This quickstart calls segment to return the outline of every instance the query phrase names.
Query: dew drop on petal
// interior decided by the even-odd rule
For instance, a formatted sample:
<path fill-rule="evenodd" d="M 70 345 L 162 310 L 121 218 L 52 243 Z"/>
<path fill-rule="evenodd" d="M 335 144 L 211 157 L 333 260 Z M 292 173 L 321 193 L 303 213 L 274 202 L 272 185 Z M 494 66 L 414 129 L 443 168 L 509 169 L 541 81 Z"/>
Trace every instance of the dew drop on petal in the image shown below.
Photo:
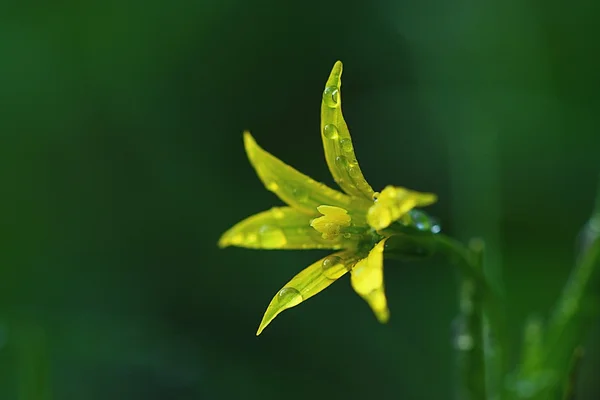
<path fill-rule="evenodd" d="M 234 245 L 239 245 L 243 243 L 244 241 L 244 234 L 240 233 L 237 233 L 231 237 L 230 242 Z"/>
<path fill-rule="evenodd" d="M 255 233 L 250 233 L 246 236 L 245 240 L 245 244 L 248 245 L 253 245 L 257 243 L 258 241 L 258 235 Z"/>
<path fill-rule="evenodd" d="M 281 229 L 277 227 L 268 225 L 264 225 L 259 229 L 258 234 L 261 245 L 265 248 L 274 248 L 274 249 L 283 247 L 287 242 L 285 235 Z"/>
<path fill-rule="evenodd" d="M 455 346 L 458 350 L 465 351 L 469 351 L 473 349 L 474 345 L 474 340 L 472 336 L 468 334 L 462 334 L 458 335 L 455 339 Z"/>
<path fill-rule="evenodd" d="M 296 201 L 300 202 L 304 202 L 308 199 L 308 195 L 309 195 L 307 190 L 301 187 L 297 186 L 296 186 L 292 188 L 292 193 Z"/>
<path fill-rule="evenodd" d="M 301 303 L 303 299 L 300 293 L 297 289 L 289 287 L 284 287 L 278 292 L 277 297 L 278 306 L 281 307 L 290 308 L 295 306 Z"/>
<path fill-rule="evenodd" d="M 361 173 L 358 167 L 354 166 L 349 166 L 348 170 L 348 174 L 349 174 L 351 178 L 356 179 L 360 178 L 361 174 Z"/>
<path fill-rule="evenodd" d="M 343 151 L 349 153 L 353 151 L 353 146 L 351 140 L 352 139 L 345 138 L 340 141 L 340 145 Z"/>
<path fill-rule="evenodd" d="M 335 160 L 336 165 L 340 168 L 342 169 L 346 169 L 348 166 L 348 161 L 346 157 L 344 156 L 337 156 Z"/>
<path fill-rule="evenodd" d="M 271 181 L 266 184 L 266 188 L 270 191 L 275 192 L 279 189 L 279 185 L 274 181 Z"/>
<path fill-rule="evenodd" d="M 342 276 L 345 270 L 340 268 L 334 268 L 342 263 L 342 259 L 338 256 L 331 255 L 322 260 L 322 270 L 324 275 L 328 278 L 334 280 Z"/>
<path fill-rule="evenodd" d="M 277 219 L 283 219 L 285 216 L 283 211 L 279 207 L 275 207 L 271 209 L 271 212 L 274 218 Z"/>
<path fill-rule="evenodd" d="M 338 107 L 340 103 L 339 98 L 339 91 L 337 87 L 335 86 L 328 86 L 330 87 L 326 87 L 323 93 L 323 100 L 325 104 L 326 105 L 330 108 L 334 108 Z"/>
<path fill-rule="evenodd" d="M 337 128 L 334 124 L 326 124 L 323 129 L 323 135 L 328 139 L 334 140 L 338 139 L 339 135 L 339 132 Z"/>

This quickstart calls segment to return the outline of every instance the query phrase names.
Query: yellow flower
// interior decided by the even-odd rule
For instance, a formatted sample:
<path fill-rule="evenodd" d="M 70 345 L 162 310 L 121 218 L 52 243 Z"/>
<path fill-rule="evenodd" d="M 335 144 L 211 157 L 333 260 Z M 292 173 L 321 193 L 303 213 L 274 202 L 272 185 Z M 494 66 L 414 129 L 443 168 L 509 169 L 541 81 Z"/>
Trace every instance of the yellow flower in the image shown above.
<path fill-rule="evenodd" d="M 341 111 L 341 85 L 342 63 L 338 61 L 334 66 L 325 87 L 321 107 L 321 133 L 326 160 L 331 174 L 344 193 L 335 190 L 306 176 L 262 149 L 248 132 L 243 133 L 245 149 L 251 163 L 264 185 L 286 203 L 288 207 L 275 207 L 252 216 L 240 222 L 223 234 L 219 241 L 219 247 L 235 246 L 260 249 L 329 249 L 338 251 L 314 263 L 299 273 L 282 288 L 271 301 L 258 328 L 257 335 L 281 312 L 297 305 L 320 292 L 346 273 L 350 271 L 352 288 L 369 304 L 379 321 L 388 322 L 389 314 L 384 290 L 383 271 L 383 254 L 385 242 L 391 233 L 385 229 L 394 223 L 405 224 L 410 223 L 409 213 L 413 208 L 430 205 L 437 200 L 435 194 L 415 192 L 401 187 L 388 186 L 376 194 L 365 179 L 356 158 L 349 131 Z"/>

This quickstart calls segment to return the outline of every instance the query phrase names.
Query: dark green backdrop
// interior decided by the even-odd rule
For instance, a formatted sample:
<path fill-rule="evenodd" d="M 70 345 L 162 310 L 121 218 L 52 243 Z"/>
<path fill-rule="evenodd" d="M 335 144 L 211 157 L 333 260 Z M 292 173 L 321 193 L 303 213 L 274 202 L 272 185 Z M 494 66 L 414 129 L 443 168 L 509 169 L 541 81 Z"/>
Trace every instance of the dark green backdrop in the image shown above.
<path fill-rule="evenodd" d="M 241 132 L 249 128 L 264 148 L 313 177 L 333 185 L 323 158 L 318 128 L 321 92 L 334 61 L 344 61 L 344 110 L 364 173 L 377 190 L 389 183 L 438 193 L 440 201 L 429 210 L 440 218 L 445 232 L 463 239 L 479 234 L 488 240 L 491 264 L 503 265 L 512 340 L 517 344 L 524 319 L 532 312 L 545 313 L 558 294 L 572 264 L 576 233 L 590 213 L 600 164 L 598 44 L 600 14 L 595 1 L 447 1 L 301 2 L 226 0 L 110 1 L 98 2 L 32 0 L 0 4 L 0 398 L 9 400 L 202 399 L 451 399 L 453 391 L 454 362 L 450 336 L 456 305 L 455 273 L 441 261 L 416 264 L 386 263 L 386 286 L 393 319 L 382 327 L 344 279 L 304 305 L 281 315 L 258 339 L 253 335 L 270 299 L 294 274 L 325 253 L 313 252 L 265 252 L 215 247 L 220 234 L 238 220 L 280 202 L 262 187 L 244 155 Z M 591 339 L 581 375 L 584 399 L 598 393 L 599 347 Z"/>

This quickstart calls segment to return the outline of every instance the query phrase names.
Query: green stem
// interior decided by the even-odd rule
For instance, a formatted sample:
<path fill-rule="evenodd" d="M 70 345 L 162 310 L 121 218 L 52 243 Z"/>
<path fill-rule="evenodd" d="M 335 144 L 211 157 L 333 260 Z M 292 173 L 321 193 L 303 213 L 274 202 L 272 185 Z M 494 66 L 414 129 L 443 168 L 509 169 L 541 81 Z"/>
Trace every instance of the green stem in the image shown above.
<path fill-rule="evenodd" d="M 580 236 L 582 244 L 576 264 L 556 306 L 549 322 L 548 333 L 548 343 L 550 352 L 548 356 L 548 364 L 555 369 L 567 364 L 573 352 L 575 347 L 579 345 L 585 328 L 590 321 L 593 313 L 587 308 L 592 284 L 600 278 L 600 232 L 600 181 L 595 209 L 592 216 L 582 230 Z"/>
<path fill-rule="evenodd" d="M 459 314 L 456 321 L 455 344 L 457 355 L 459 378 L 458 399 L 486 399 L 486 371 L 484 351 L 484 322 L 483 303 L 474 281 L 471 277 L 461 274 L 459 286 Z M 472 241 L 470 245 L 472 265 L 483 272 L 483 241 Z"/>
<path fill-rule="evenodd" d="M 590 324 L 597 315 L 594 308 L 592 295 L 594 290 L 594 284 L 600 280 L 600 181 L 595 209 L 591 217 L 582 230 L 580 237 L 580 249 L 575 266 L 549 320 L 543 346 L 543 357 L 534 367 L 524 368 L 521 361 L 521 367 L 515 372 L 515 383 L 514 398 L 541 400 L 560 397 L 566 399 L 573 398 L 573 380 L 577 373 L 577 367 L 582 354 L 580 347 Z M 524 392 L 518 389 L 523 387 L 524 381 L 530 389 Z"/>
<path fill-rule="evenodd" d="M 499 296 L 487 281 L 483 273 L 482 258 L 482 249 L 469 249 L 459 242 L 445 235 L 420 232 L 409 232 L 400 228 L 396 228 L 393 236 L 388 239 L 386 243 L 385 254 L 389 257 L 397 259 L 420 259 L 437 254 L 441 255 L 457 268 L 463 281 L 468 283 L 472 289 L 468 296 L 472 299 L 473 313 L 463 321 L 467 329 L 474 334 L 473 350 L 468 353 L 467 361 L 461 362 L 464 366 L 461 379 L 473 399 L 498 398 L 503 382 L 490 382 L 488 371 L 494 372 L 492 378 L 504 375 L 504 353 L 502 345 L 505 339 L 504 318 Z"/>

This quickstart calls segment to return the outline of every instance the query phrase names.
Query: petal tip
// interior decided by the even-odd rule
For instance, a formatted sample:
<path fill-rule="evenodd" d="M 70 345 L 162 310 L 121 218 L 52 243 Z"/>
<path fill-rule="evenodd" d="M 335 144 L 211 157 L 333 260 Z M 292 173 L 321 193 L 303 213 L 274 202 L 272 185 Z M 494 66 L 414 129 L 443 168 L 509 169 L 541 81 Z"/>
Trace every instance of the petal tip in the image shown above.
<path fill-rule="evenodd" d="M 233 243 L 232 241 L 230 232 L 229 231 L 222 234 L 217 243 L 217 246 L 221 249 L 231 246 Z"/>
<path fill-rule="evenodd" d="M 257 152 L 261 152 L 261 149 L 254 138 L 249 131 L 244 131 L 243 135 L 244 147 L 249 160 L 253 166 L 257 156 Z"/>
<path fill-rule="evenodd" d="M 244 145 L 247 151 L 249 147 L 252 147 L 256 145 L 256 142 L 253 137 L 249 131 L 244 131 L 243 133 L 243 137 Z"/>
<path fill-rule="evenodd" d="M 427 206 L 436 203 L 438 199 L 437 195 L 434 193 L 422 193 L 421 196 L 420 202 L 419 206 Z"/>
<path fill-rule="evenodd" d="M 376 314 L 376 317 L 380 323 L 385 324 L 386 324 L 389 322 L 390 316 L 389 309 L 385 308 L 387 309 L 381 311 Z"/>
<path fill-rule="evenodd" d="M 276 315 L 267 317 L 267 314 L 269 313 L 265 313 L 265 315 L 262 320 L 257 330 L 256 335 L 257 336 L 259 336 L 264 330 L 272 321 L 275 317 Z"/>
<path fill-rule="evenodd" d="M 341 75 L 343 71 L 343 66 L 342 62 L 338 60 L 339 61 L 336 61 L 331 71 L 327 84 L 327 86 L 336 86 L 338 87 L 342 85 L 340 85 L 341 79 Z"/>

